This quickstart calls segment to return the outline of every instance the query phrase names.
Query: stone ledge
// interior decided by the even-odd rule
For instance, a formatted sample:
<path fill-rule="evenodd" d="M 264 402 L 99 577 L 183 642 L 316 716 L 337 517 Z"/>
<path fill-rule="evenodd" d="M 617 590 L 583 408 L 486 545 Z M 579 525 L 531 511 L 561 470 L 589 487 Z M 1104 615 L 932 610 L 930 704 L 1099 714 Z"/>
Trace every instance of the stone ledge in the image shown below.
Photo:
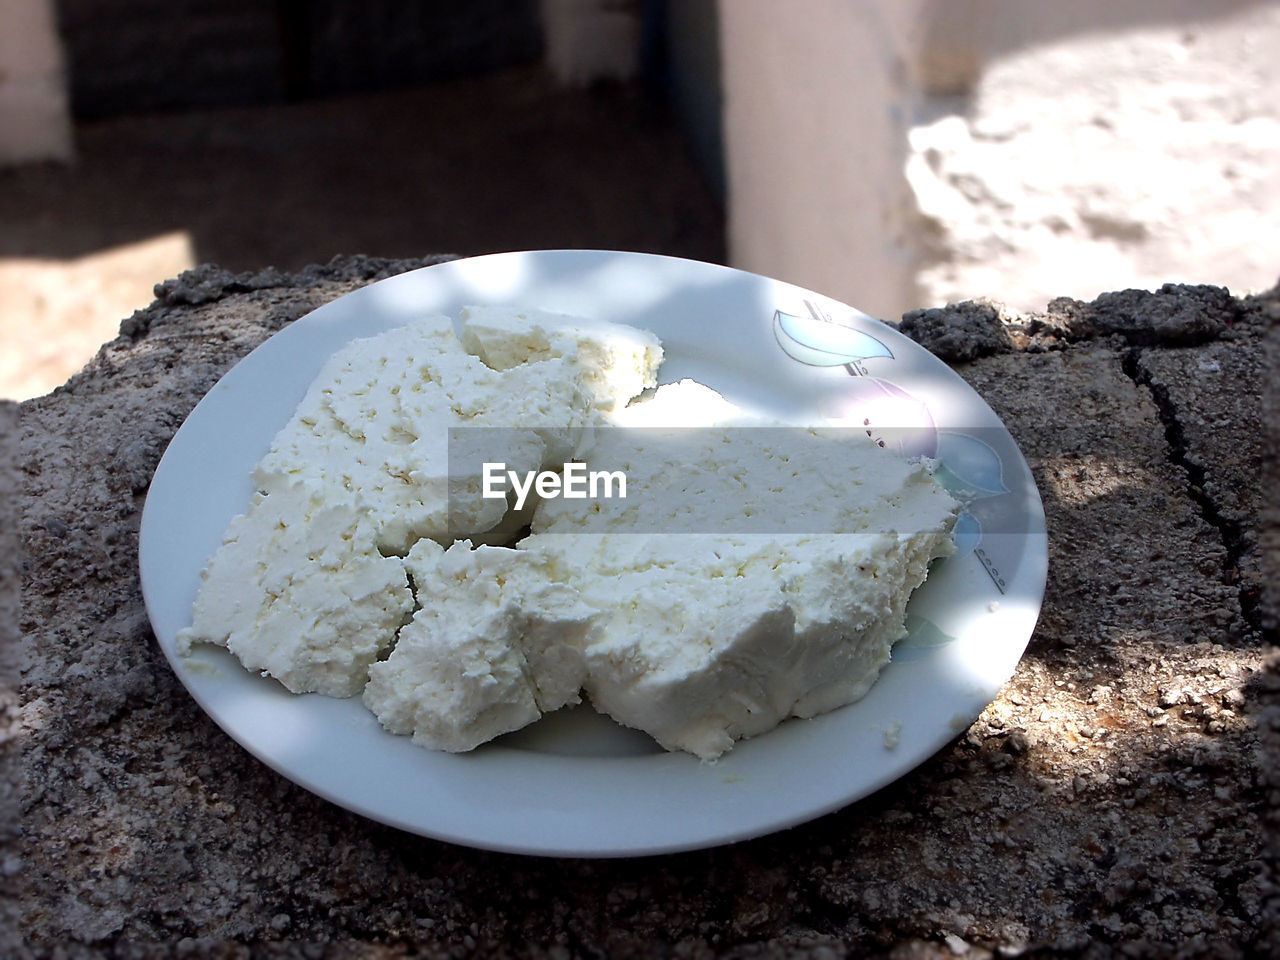
<path fill-rule="evenodd" d="M 1265 955 L 1279 926 L 1275 836 L 1280 679 L 1268 665 L 1267 600 L 1250 609 L 1242 583 L 1261 572 L 1271 527 L 1258 527 L 1258 463 L 1275 465 L 1261 438 L 1276 420 L 1255 414 L 1270 366 L 1255 361 L 1277 330 L 1276 293 L 1238 301 L 1182 288 L 1050 310 L 1056 329 L 1017 330 L 996 305 L 960 306 L 959 334 L 944 311 L 926 318 L 938 341 L 961 343 L 992 313 L 1008 326 L 1009 343 L 956 367 L 1006 421 L 1031 463 L 1045 499 L 1051 534 L 1051 578 L 1042 619 L 1014 679 L 971 728 L 920 768 L 876 795 L 806 826 L 716 850 L 634 861 L 557 861 L 484 853 L 407 835 L 338 809 L 275 775 L 226 738 L 189 698 L 154 645 L 138 590 L 136 531 L 146 485 L 164 447 L 193 405 L 240 356 L 291 320 L 371 279 L 415 264 L 352 258 L 290 276 L 272 272 L 235 277 L 206 266 L 172 283 L 62 389 L 21 406 L 23 685 L 16 733 L 23 748 L 22 837 L 5 841 L 5 876 L 20 893 L 26 954 L 238 956 L 245 942 L 291 941 L 274 952 L 327 956 L 425 953 L 653 955 L 946 956 L 964 947 L 972 957 L 1055 951 L 1070 955 Z M 1167 315 L 1177 347 L 1160 341 Z"/>

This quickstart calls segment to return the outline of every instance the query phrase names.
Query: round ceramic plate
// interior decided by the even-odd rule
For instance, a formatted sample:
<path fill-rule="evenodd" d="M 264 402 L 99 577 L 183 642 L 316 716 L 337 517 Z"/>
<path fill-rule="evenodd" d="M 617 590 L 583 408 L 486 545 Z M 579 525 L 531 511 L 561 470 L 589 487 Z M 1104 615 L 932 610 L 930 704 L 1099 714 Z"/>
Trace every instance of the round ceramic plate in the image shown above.
<path fill-rule="evenodd" d="M 971 723 L 1015 670 L 1039 613 L 1047 570 L 1047 544 L 1041 503 L 1026 463 L 996 416 L 958 376 L 914 342 L 852 308 L 791 285 L 720 266 L 651 255 L 596 251 L 540 251 L 485 256 L 432 266 L 372 284 L 315 310 L 269 339 L 222 377 L 178 431 L 154 474 L 141 523 L 141 584 L 155 635 L 177 674 L 203 709 L 254 756 L 309 790 L 361 815 L 422 835 L 494 850 L 569 856 L 640 855 L 712 846 L 776 831 L 847 805 L 913 769 Z M 174 636 L 189 622 L 201 572 L 232 517 L 246 508 L 252 492 L 249 475 L 326 360 L 341 345 L 433 313 L 456 314 L 469 303 L 534 307 L 643 327 L 660 336 L 667 356 L 659 380 L 697 379 L 751 410 L 792 421 L 838 419 L 875 430 L 890 443 L 940 460 L 943 480 L 969 505 L 957 526 L 957 554 L 936 563 L 908 607 L 909 634 L 865 699 L 812 720 L 791 720 L 711 763 L 660 750 L 643 734 L 623 729 L 585 706 L 556 714 L 464 755 L 429 751 L 384 731 L 359 700 L 291 695 L 275 682 L 243 669 L 225 650 L 204 646 L 180 658 Z"/>

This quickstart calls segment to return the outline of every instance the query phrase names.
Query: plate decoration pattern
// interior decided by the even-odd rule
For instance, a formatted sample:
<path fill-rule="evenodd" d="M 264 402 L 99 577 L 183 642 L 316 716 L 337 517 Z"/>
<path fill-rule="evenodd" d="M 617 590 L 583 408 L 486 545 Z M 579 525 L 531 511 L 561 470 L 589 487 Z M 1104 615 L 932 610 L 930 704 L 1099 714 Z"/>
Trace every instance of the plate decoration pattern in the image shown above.
<path fill-rule="evenodd" d="M 868 361 L 879 365 L 895 360 L 892 349 L 876 336 L 858 327 L 858 317 L 843 321 L 834 318 L 806 299 L 808 317 L 776 308 L 771 325 L 779 347 L 789 358 L 805 365 L 826 368 L 842 366 L 852 379 L 841 400 L 841 419 L 855 425 L 859 424 L 881 445 L 909 458 L 927 458 L 937 461 L 935 477 L 964 507 L 955 524 L 956 558 L 974 554 L 1001 595 L 1006 592 L 1006 580 L 982 544 L 983 532 L 978 501 L 1009 495 L 1000 455 L 982 438 L 962 431 L 938 428 L 937 421 L 926 403 L 886 377 L 874 375 Z"/>

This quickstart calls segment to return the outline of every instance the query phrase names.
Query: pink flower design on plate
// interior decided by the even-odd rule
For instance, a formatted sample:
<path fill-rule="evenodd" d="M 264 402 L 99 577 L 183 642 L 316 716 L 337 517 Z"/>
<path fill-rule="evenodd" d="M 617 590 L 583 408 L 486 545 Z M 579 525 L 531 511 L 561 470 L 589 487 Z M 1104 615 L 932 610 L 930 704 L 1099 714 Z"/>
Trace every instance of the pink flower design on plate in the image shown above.
<path fill-rule="evenodd" d="M 860 376 L 851 380 L 840 399 L 838 416 L 852 426 L 861 425 L 880 445 L 907 457 L 933 457 L 937 455 L 939 435 L 932 415 L 924 402 L 890 381 L 878 378 Z"/>

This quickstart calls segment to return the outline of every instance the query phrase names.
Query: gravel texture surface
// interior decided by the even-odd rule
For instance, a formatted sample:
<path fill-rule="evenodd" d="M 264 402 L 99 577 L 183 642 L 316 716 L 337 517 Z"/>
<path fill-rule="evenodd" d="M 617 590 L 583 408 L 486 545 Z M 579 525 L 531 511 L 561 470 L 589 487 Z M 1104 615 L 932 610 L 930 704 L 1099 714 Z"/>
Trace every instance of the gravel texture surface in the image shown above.
<path fill-rule="evenodd" d="M 136 546 L 139 511 L 160 453 L 189 410 L 230 366 L 267 336 L 309 310 L 366 282 L 422 263 L 349 258 L 297 274 L 235 275 L 205 267 L 158 287 L 156 304 L 130 318 L 87 368 L 54 393 L 20 407 L 22 689 L 5 686 L 3 747 L 22 827 L 3 831 L 0 884 L 20 908 L 20 940 L 0 941 L 9 956 L 802 956 L 1249 956 L 1280 952 L 1276 856 L 1280 682 L 1272 658 L 1275 506 L 1261 492 L 1274 489 L 1274 377 L 1280 293 L 1240 300 L 1209 286 L 1110 294 L 1091 304 L 1057 300 L 1037 316 L 1016 317 L 989 303 L 915 312 L 903 327 L 949 360 L 1005 420 L 1033 468 L 1045 502 L 1051 541 L 1050 579 L 1042 619 L 1015 677 L 972 727 L 914 772 L 867 800 L 784 833 L 709 851 L 622 861 L 551 860 L 478 852 L 401 833 L 331 806 L 259 765 L 208 721 L 168 668 L 151 635 L 138 588 Z M 13 593 L 14 570 L 0 563 L 0 586 Z"/>

